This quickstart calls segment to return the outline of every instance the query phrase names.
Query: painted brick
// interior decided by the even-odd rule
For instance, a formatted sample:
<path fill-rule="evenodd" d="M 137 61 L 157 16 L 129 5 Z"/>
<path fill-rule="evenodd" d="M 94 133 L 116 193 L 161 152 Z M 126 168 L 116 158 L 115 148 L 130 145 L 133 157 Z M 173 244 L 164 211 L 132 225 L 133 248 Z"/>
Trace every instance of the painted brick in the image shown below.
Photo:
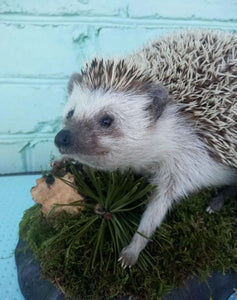
<path fill-rule="evenodd" d="M 38 133 L 52 133 L 59 128 L 58 127 L 59 118 L 62 112 L 66 99 L 66 79 L 60 85 L 50 84 L 49 81 L 45 81 L 46 85 L 40 85 L 38 81 L 32 84 L 30 81 L 24 81 L 21 83 L 1 83 L 0 87 L 1 103 L 3 107 L 3 102 L 8 104 L 4 106 L 4 109 L 0 109 L 0 121 L 1 119 L 0 133 L 2 134 L 9 133 L 7 134 Z"/>
<path fill-rule="evenodd" d="M 24 158 L 25 163 L 24 168 L 24 172 L 29 172 L 33 170 L 42 171 L 48 170 L 50 165 L 50 160 L 51 162 L 53 158 L 59 157 L 59 154 L 53 143 L 54 135 L 50 135 L 47 137 L 35 140 L 35 143 L 30 144 L 22 150 L 22 154 Z M 37 159 L 32 158 L 32 155 L 37 158 Z"/>
<path fill-rule="evenodd" d="M 28 76 L 41 78 L 50 74 L 51 77 L 64 77 L 69 74 L 74 67 L 79 64 L 76 55 L 76 50 L 74 46 L 72 35 L 73 34 L 71 26 L 57 25 L 43 25 L 28 24 L 19 25 L 21 21 L 18 20 L 19 24 L 1 24 L 0 28 L 1 44 L 1 53 L 6 59 L 0 61 L 0 72 L 1 76 Z"/>
<path fill-rule="evenodd" d="M 200 18 L 230 20 L 236 20 L 236 16 L 237 4 L 235 0 L 202 0 L 196 1 L 184 0 L 180 1 L 174 0 L 145 0 L 119 0 L 115 1 L 101 0 L 67 0 L 43 0 L 39 1 L 21 0 L 12 0 L 10 1 L 1 1 L 0 9 L 0 13 L 15 13 L 23 15 L 58 15 L 101 16 L 108 16 L 137 17 L 141 18 L 152 17 L 185 18 Z"/>
<path fill-rule="evenodd" d="M 60 127 L 60 118 L 67 95 L 66 89 L 67 81 L 71 73 L 80 70 L 85 60 L 91 59 L 94 55 L 105 56 L 119 56 L 124 55 L 138 48 L 151 39 L 175 30 L 187 28 L 208 28 L 232 31 L 237 31 L 237 22 L 236 18 L 237 4 L 235 0 L 205 0 L 195 1 L 183 0 L 182 2 L 174 0 L 123 0 L 117 1 L 99 0 L 43 0 L 39 1 L 21 0 L 2 1 L 0 3 L 0 105 L 0 174 L 22 172 L 39 171 L 48 167 L 51 155 L 59 155 L 53 144 L 54 135 Z"/>
<path fill-rule="evenodd" d="M 129 16 L 134 17 L 151 17 L 164 18 L 199 19 L 210 19 L 229 20 L 236 19 L 237 4 L 235 0 L 226 0 L 228 1 L 216 0 L 218 1 L 212 0 L 208 1 L 208 0 L 195 1 L 185 0 L 179 1 L 175 0 L 157 1 L 154 0 L 152 1 L 134 0 L 129 3 Z"/>
<path fill-rule="evenodd" d="M 23 172 L 24 168 L 24 160 L 19 150 L 23 145 L 24 144 L 22 141 L 18 142 L 15 141 L 10 139 L 9 137 L 7 141 L 5 141 L 0 137 L 1 138 L 0 151 L 0 158 L 1 156 L 0 163 L 0 170 L 2 174 L 12 173 Z"/>

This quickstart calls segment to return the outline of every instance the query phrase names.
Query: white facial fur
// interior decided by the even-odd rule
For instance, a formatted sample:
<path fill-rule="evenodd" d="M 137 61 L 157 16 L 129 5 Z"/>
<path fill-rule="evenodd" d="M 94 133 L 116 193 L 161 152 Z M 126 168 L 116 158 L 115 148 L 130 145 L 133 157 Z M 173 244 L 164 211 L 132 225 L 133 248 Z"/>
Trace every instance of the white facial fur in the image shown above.
<path fill-rule="evenodd" d="M 147 153 L 154 143 L 152 136 L 155 134 L 155 128 L 150 126 L 151 124 L 150 116 L 146 109 L 149 104 L 149 100 L 145 96 L 120 94 L 113 92 L 105 92 L 98 90 L 91 92 L 87 90 L 82 90 L 79 86 L 75 86 L 70 96 L 63 115 L 65 120 L 69 111 L 74 110 L 72 122 L 76 122 L 82 120 L 93 120 L 96 115 L 106 112 L 114 116 L 115 130 L 118 133 L 100 135 L 99 131 L 97 136 L 99 143 L 110 150 L 104 155 L 84 155 L 80 153 L 73 154 L 73 157 L 82 162 L 96 167 L 100 167 L 109 170 L 120 168 L 134 167 L 138 163 L 145 166 L 150 162 L 150 158 L 148 158 Z"/>

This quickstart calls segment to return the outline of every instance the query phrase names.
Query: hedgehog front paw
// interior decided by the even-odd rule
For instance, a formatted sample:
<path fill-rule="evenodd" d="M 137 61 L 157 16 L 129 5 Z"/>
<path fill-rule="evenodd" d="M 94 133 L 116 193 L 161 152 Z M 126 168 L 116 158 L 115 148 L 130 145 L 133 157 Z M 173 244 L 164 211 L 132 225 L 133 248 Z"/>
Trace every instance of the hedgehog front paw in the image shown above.
<path fill-rule="evenodd" d="M 139 252 L 138 252 L 129 245 L 130 246 L 126 246 L 128 247 L 123 248 L 120 254 L 119 261 L 121 262 L 121 266 L 125 269 L 127 267 L 131 268 L 136 262 L 138 258 L 139 254 Z"/>
<path fill-rule="evenodd" d="M 224 204 L 226 199 L 225 200 L 224 194 L 220 194 L 213 198 L 206 210 L 206 212 L 208 212 L 210 214 L 216 213 L 220 211 Z"/>

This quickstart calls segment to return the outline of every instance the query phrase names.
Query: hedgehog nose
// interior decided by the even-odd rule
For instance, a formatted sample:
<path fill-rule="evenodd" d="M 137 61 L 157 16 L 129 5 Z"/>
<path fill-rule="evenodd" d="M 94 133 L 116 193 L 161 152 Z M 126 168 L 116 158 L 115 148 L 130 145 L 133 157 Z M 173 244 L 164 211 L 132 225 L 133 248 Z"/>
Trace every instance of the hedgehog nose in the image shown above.
<path fill-rule="evenodd" d="M 71 134 L 70 130 L 69 130 L 64 129 L 59 132 L 58 133 L 55 137 L 55 140 L 54 141 L 56 146 L 59 147 L 68 147 L 72 145 L 72 132 Z"/>

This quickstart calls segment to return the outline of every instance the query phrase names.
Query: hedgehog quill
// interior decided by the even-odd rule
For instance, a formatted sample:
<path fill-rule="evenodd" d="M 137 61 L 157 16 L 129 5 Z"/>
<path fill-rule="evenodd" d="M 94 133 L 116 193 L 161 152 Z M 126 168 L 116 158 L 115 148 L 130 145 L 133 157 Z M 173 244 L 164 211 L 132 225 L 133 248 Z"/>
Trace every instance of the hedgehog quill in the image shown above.
<path fill-rule="evenodd" d="M 174 202 L 201 188 L 208 187 L 224 187 L 223 192 L 212 200 L 208 211 L 213 212 L 229 196 L 237 195 L 236 185 L 237 181 L 237 44 L 236 34 L 194 30 L 169 35 L 150 43 L 139 51 L 120 59 L 92 59 L 80 73 L 73 74 L 68 85 L 69 100 L 65 107 L 63 129 L 55 136 L 55 144 L 64 157 L 70 157 L 84 164 L 100 169 L 111 171 L 116 169 L 125 170 L 130 167 L 135 172 L 148 175 L 151 182 L 157 186 L 143 214 L 137 231 L 143 234 L 135 233 L 129 245 L 122 250 L 120 258 L 123 267 L 134 265 L 143 249 L 154 232 L 160 225 Z"/>

